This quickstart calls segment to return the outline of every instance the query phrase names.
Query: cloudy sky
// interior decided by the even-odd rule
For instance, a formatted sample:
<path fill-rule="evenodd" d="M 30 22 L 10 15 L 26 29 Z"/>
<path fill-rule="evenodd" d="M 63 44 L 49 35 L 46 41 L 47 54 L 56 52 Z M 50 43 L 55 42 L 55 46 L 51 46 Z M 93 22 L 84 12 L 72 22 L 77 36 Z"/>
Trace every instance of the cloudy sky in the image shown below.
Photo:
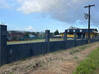
<path fill-rule="evenodd" d="M 99 28 L 99 0 L 0 0 L 0 23 L 5 24 L 7 24 L 8 28 L 8 30 L 16 30 L 37 31 L 43 31 L 47 29 L 50 29 L 52 31 L 58 30 L 62 32 L 67 28 L 71 27 L 70 26 L 83 28 L 87 28 L 87 20 L 85 20 L 84 15 L 84 14 L 88 12 L 88 9 L 85 9 L 84 6 L 90 4 L 95 4 L 96 6 L 91 8 L 91 27 L 94 28 Z"/>

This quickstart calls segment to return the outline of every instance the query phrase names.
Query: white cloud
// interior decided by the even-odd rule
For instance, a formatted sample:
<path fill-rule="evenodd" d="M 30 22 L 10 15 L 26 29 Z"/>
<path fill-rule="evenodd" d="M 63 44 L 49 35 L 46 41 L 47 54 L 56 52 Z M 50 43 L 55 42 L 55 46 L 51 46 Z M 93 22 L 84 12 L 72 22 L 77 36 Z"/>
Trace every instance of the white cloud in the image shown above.
<path fill-rule="evenodd" d="M 27 27 L 23 29 L 26 31 L 34 31 L 33 27 L 31 26 L 27 26 Z"/>
<path fill-rule="evenodd" d="M 84 14 L 84 13 L 83 9 L 84 10 L 83 6 L 87 4 L 89 4 L 87 3 L 95 0 L 18 0 L 18 1 L 20 5 L 20 6 L 17 10 L 22 12 L 26 14 L 29 14 L 34 12 L 45 13 L 49 14 L 52 18 L 65 22 L 70 23 L 76 22 L 78 20 L 83 20 L 81 18 L 85 19 L 83 18 Z"/>
<path fill-rule="evenodd" d="M 35 12 L 42 13 L 46 13 L 50 15 L 51 17 L 60 21 L 66 22 L 67 23 L 71 23 L 71 24 L 76 22 L 78 20 L 84 20 L 84 13 L 87 12 L 83 7 L 84 5 L 88 5 L 90 2 L 91 4 L 94 3 L 98 5 L 94 8 L 96 8 L 94 11 L 95 14 L 93 15 L 92 13 L 93 18 L 92 16 L 92 22 L 97 24 L 98 22 L 99 24 L 98 18 L 99 20 L 99 14 L 98 16 L 99 12 L 98 8 L 99 6 L 99 1 L 97 0 L 4 0 L 0 0 L 0 8 L 8 8 L 12 5 L 13 7 L 16 3 L 17 5 L 15 6 L 17 7 L 17 11 L 20 11 L 26 14 L 30 14 Z M 17 1 L 19 3 L 17 4 L 16 1 Z M 44 17 L 44 14 L 43 15 Z"/>

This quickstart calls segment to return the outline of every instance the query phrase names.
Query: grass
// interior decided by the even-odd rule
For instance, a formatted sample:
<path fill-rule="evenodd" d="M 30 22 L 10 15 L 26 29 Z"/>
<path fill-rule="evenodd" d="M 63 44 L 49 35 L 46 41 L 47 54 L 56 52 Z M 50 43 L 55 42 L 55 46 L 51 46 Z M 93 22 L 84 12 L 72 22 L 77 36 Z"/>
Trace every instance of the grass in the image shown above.
<path fill-rule="evenodd" d="M 84 50 L 90 46 L 88 45 L 85 45 L 77 47 L 75 49 L 71 49 L 70 54 L 72 55 L 76 53 Z"/>
<path fill-rule="evenodd" d="M 74 59 L 78 59 L 78 57 L 76 56 L 74 56 Z"/>
<path fill-rule="evenodd" d="M 93 51 L 84 61 L 82 61 L 79 66 L 76 68 L 76 71 L 73 74 L 97 74 L 97 72 L 99 70 L 99 48 L 96 49 L 96 50 Z M 98 69 L 98 70 L 97 70 Z M 96 71 L 97 70 L 97 71 Z"/>
<path fill-rule="evenodd" d="M 85 46 L 80 46 L 79 49 L 82 50 L 86 49 L 88 46 L 89 45 L 83 45 Z"/>
<path fill-rule="evenodd" d="M 44 42 L 46 40 L 44 39 L 35 39 L 37 40 L 32 40 L 20 41 L 11 41 L 7 42 L 8 46 L 10 44 L 18 44 L 29 43 L 40 42 Z M 60 38 L 54 38 L 50 39 L 50 41 L 62 41 L 64 39 Z"/>
<path fill-rule="evenodd" d="M 44 39 L 35 39 L 37 40 L 32 40 L 20 41 L 10 41 L 6 43 L 8 44 L 18 44 L 27 43 L 40 42 L 44 42 Z"/>
<path fill-rule="evenodd" d="M 70 52 L 71 56 L 72 55 L 75 53 L 80 52 L 80 50 L 76 49 L 72 49 Z"/>

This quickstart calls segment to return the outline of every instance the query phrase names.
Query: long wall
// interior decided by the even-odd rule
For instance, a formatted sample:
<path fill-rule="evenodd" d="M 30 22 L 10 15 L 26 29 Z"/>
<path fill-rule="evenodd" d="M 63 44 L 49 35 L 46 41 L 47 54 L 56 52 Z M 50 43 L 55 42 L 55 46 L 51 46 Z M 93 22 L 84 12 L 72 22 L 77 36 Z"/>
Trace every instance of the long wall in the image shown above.
<path fill-rule="evenodd" d="M 88 43 L 88 40 L 76 40 L 76 37 L 75 40 L 67 40 L 66 37 L 64 41 L 54 41 L 50 42 L 49 39 L 49 31 L 47 31 L 46 38 L 45 42 L 30 43 L 20 44 L 15 44 L 7 45 L 7 39 L 6 41 L 7 37 L 7 26 L 3 25 L 0 25 L 0 65 L 6 64 L 8 63 L 22 59 L 33 56 L 36 56 L 49 53 L 52 52 L 60 50 L 65 50 L 63 49 L 71 48 L 76 46 L 83 45 Z M 92 42 L 99 41 L 99 39 L 95 40 L 96 39 L 92 40 L 90 41 Z"/>
<path fill-rule="evenodd" d="M 63 49 L 67 50 L 66 49 L 78 46 L 83 45 L 88 43 L 88 40 L 75 40 L 77 41 L 73 40 L 69 40 L 65 41 L 55 41 L 47 43 L 48 42 L 42 42 L 34 43 L 20 44 L 7 45 L 8 54 L 7 58 L 8 56 L 8 63 L 19 60 L 25 58 L 33 56 L 36 56 L 48 53 L 53 52 L 60 50 L 65 50 Z M 91 40 L 91 42 L 94 42 L 99 41 L 99 39 L 97 40 Z"/>
<path fill-rule="evenodd" d="M 48 42 L 43 42 L 33 43 L 23 44 L 19 44 L 7 45 L 8 55 L 8 63 L 12 62 L 13 61 L 19 60 L 25 58 L 33 56 L 35 56 L 48 53 L 51 52 L 58 51 L 56 50 L 61 50 L 74 47 L 80 45 L 87 44 L 87 40 L 77 40 L 76 42 L 73 40 L 68 40 L 66 41 L 55 41 L 47 43 Z"/>

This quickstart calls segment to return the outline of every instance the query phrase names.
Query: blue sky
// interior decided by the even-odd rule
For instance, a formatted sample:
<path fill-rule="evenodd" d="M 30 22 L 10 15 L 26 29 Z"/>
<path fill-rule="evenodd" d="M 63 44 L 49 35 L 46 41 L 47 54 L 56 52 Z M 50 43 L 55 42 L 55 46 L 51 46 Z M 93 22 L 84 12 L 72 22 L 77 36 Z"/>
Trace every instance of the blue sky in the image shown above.
<path fill-rule="evenodd" d="M 92 18 L 91 27 L 94 28 L 99 28 L 98 23 L 99 23 L 97 19 L 99 19 L 98 15 L 99 10 L 96 8 L 98 8 L 98 3 L 99 1 L 97 0 L 70 0 L 72 1 L 68 0 L 49 0 L 51 1 L 47 0 L 0 0 L 0 20 L 1 24 L 3 23 L 7 25 L 8 26 L 8 30 L 16 30 L 25 31 L 23 30 L 28 31 L 40 31 L 40 32 L 45 30 L 48 29 L 52 31 L 50 32 L 53 32 L 58 29 L 60 32 L 64 32 L 63 31 L 71 26 L 83 28 L 87 28 L 87 20 L 85 20 L 83 16 L 85 15 L 83 14 L 87 12 L 87 9 L 84 9 L 83 6 L 92 3 L 90 4 L 94 3 L 97 4 L 97 6 L 92 8 Z M 94 15 L 95 14 L 97 15 Z"/>

